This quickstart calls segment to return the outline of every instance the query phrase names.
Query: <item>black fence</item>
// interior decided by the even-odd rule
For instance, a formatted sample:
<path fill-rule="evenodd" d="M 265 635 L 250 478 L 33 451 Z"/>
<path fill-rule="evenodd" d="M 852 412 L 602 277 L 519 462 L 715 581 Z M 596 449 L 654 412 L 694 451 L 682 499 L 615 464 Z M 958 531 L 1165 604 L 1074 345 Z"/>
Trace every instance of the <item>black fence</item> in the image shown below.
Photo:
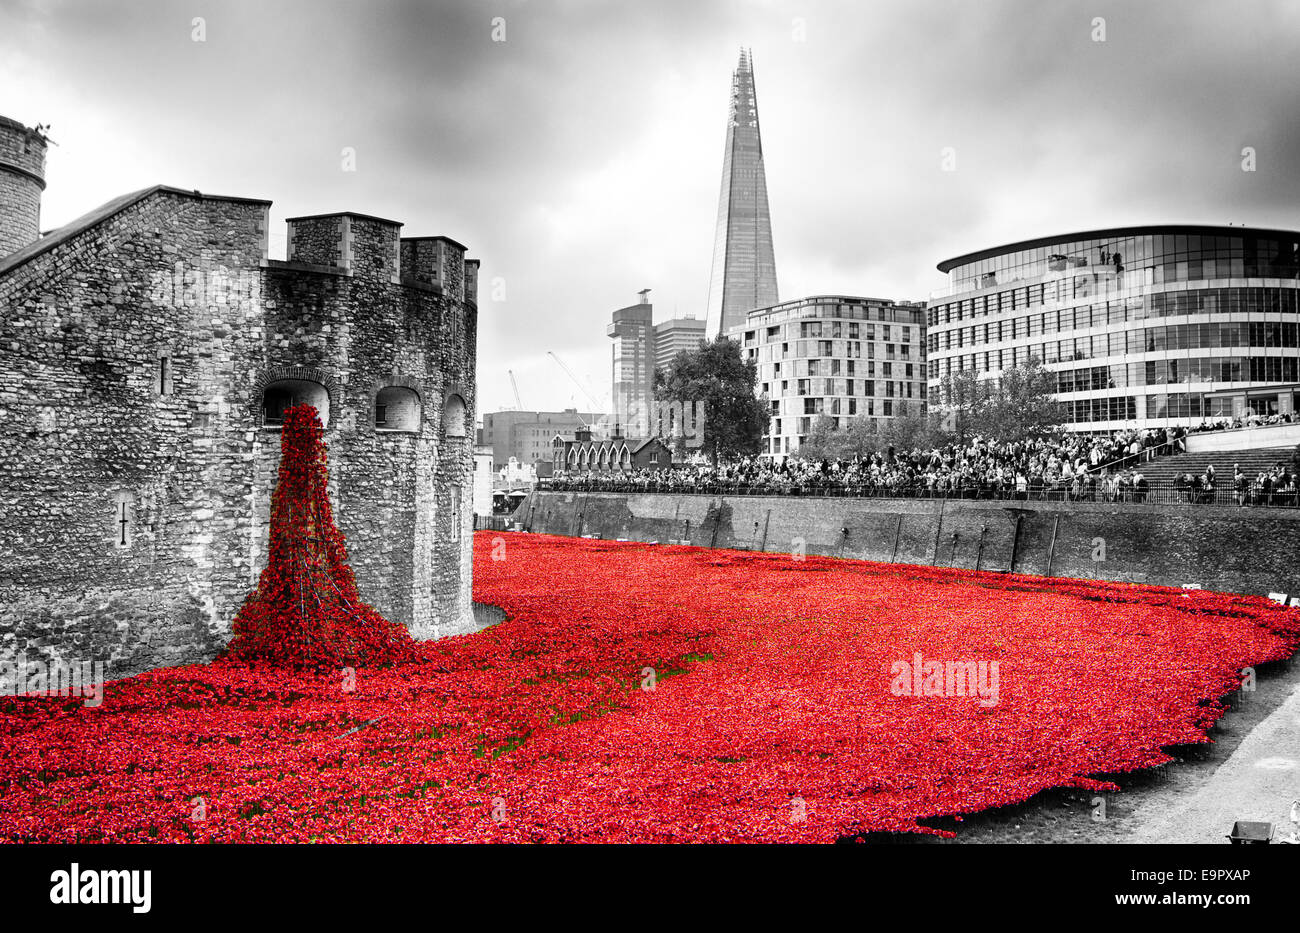
<path fill-rule="evenodd" d="M 925 487 L 888 487 L 875 485 L 825 484 L 785 485 L 728 483 L 705 481 L 693 483 L 633 482 L 552 479 L 538 481 L 535 488 L 548 491 L 599 492 L 647 494 L 692 494 L 738 496 L 780 496 L 834 498 L 988 500 L 1017 501 L 1066 501 L 1157 505 L 1165 504 L 1287 508 L 1300 508 L 1300 493 L 1294 491 L 1235 490 L 1231 488 L 1195 489 L 1169 481 L 1149 482 L 1145 490 L 1121 486 L 1117 492 L 1110 492 L 1099 479 L 1097 486 L 1085 485 L 1076 493 L 1073 486 L 1030 483 L 1025 490 L 979 486 L 960 486 L 954 489 L 932 489 Z"/>
<path fill-rule="evenodd" d="M 509 530 L 510 520 L 510 514 L 480 515 L 476 513 L 474 516 L 474 530 L 493 530 L 502 531 Z"/>

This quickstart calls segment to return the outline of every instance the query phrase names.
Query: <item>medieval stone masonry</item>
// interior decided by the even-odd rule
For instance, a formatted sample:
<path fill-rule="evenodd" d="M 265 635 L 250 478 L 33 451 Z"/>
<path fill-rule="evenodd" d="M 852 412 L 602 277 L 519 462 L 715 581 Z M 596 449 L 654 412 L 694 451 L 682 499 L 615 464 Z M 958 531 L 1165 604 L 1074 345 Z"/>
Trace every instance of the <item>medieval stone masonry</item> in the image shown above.
<path fill-rule="evenodd" d="M 270 505 L 279 459 L 278 421 L 285 408 L 304 401 L 316 406 L 326 425 L 332 498 L 364 599 L 419 637 L 439 637 L 472 629 L 471 553 L 477 261 L 465 259 L 465 247 L 445 237 L 402 239 L 400 223 L 351 212 L 289 219 L 287 261 L 267 259 L 268 202 L 159 187 L 128 194 L 39 239 L 35 230 L 45 145 L 39 133 L 0 119 L 0 654 L 102 660 L 111 676 L 212 658 L 229 638 L 230 622 L 264 564 Z M 40 159 L 14 165 L 26 139 L 40 140 Z"/>

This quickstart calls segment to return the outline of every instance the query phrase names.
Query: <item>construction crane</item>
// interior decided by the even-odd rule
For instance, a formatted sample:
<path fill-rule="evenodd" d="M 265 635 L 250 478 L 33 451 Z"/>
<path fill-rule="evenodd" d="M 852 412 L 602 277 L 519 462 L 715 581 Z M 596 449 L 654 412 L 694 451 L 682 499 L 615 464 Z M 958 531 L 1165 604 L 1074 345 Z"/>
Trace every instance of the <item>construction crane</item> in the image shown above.
<path fill-rule="evenodd" d="M 578 387 L 592 404 L 594 412 L 600 410 L 600 405 L 594 398 L 571 370 L 553 351 L 547 351 L 549 356 L 550 355 Z M 591 427 L 580 415 L 579 413 L 579 417 L 585 427 Z"/>
<path fill-rule="evenodd" d="M 513 371 L 508 369 L 508 374 L 511 382 L 516 404 L 516 411 L 522 410 L 522 404 Z"/>

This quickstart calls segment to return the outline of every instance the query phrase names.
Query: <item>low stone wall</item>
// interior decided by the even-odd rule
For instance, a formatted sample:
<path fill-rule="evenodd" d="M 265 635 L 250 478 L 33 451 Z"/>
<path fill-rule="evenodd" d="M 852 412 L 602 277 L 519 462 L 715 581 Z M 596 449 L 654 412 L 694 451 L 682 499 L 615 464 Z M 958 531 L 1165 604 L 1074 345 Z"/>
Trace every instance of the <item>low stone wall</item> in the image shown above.
<path fill-rule="evenodd" d="M 1186 441 L 1187 451 L 1193 453 L 1248 450 L 1300 445 L 1300 423 L 1288 424 L 1245 428 L 1229 431 L 1187 435 Z"/>
<path fill-rule="evenodd" d="M 928 500 L 559 492 L 534 490 L 512 518 L 532 532 L 739 549 L 809 553 L 865 560 L 1179 586 L 1190 583 L 1211 590 L 1265 595 L 1271 592 L 1300 593 L 1300 514 L 1295 510 L 1202 506 L 960 500 Z"/>

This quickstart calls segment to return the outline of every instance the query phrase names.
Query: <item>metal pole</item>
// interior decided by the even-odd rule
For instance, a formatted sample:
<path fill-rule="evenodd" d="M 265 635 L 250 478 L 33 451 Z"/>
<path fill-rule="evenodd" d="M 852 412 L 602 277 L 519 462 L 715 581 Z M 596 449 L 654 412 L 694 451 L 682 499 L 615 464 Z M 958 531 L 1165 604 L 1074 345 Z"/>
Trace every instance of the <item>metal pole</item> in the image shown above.
<path fill-rule="evenodd" d="M 1059 515 L 1054 518 L 1053 530 L 1049 545 L 1049 551 L 1045 576 L 1050 577 L 1051 573 L 1054 556 L 1054 548 L 1057 535 L 1057 530 L 1059 523 Z"/>
<path fill-rule="evenodd" d="M 896 562 L 896 557 L 900 538 L 901 530 L 902 514 L 900 513 L 897 518 L 895 539 L 891 556 L 891 564 Z"/>
<path fill-rule="evenodd" d="M 1017 514 L 1013 534 L 1013 539 L 1010 562 L 1008 572 L 1015 573 L 1015 565 L 1018 548 L 1018 541 L 1022 518 L 1022 515 Z"/>
<path fill-rule="evenodd" d="M 934 543 L 934 554 L 932 560 L 932 566 L 937 566 L 937 560 L 939 553 L 939 545 L 943 514 L 944 508 L 946 504 L 946 497 L 941 500 L 941 505 L 937 522 Z"/>

